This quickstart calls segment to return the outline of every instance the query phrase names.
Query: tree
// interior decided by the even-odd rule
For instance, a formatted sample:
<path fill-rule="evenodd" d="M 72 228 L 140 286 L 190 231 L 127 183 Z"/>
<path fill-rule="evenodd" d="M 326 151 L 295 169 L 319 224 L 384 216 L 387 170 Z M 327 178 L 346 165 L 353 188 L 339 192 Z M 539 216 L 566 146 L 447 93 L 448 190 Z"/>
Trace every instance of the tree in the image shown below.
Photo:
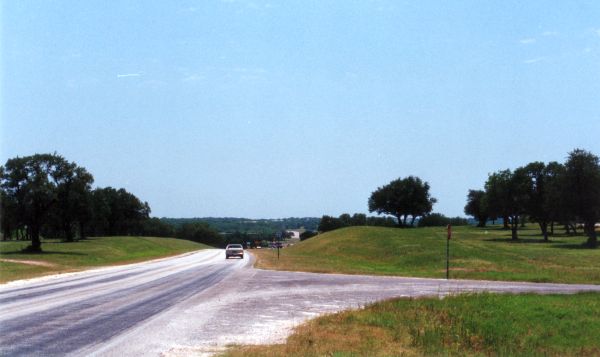
<path fill-rule="evenodd" d="M 134 195 L 128 192 L 124 189 L 117 189 L 110 187 L 98 188 L 93 191 L 91 196 L 93 211 L 92 226 L 95 235 L 128 235 L 141 234 L 143 231 L 143 222 L 149 218 L 150 208 L 147 203 L 140 200 Z"/>
<path fill-rule="evenodd" d="M 318 231 L 321 232 L 325 232 L 334 230 L 339 228 L 344 227 L 342 221 L 338 218 L 326 215 L 323 215 L 319 223 L 318 227 Z"/>
<path fill-rule="evenodd" d="M 352 215 L 351 224 L 353 226 L 362 226 L 366 225 L 367 221 L 367 218 L 365 214 L 357 213 L 356 213 Z"/>
<path fill-rule="evenodd" d="M 551 215 L 547 203 L 546 197 L 548 193 L 547 185 L 550 179 L 549 176 L 550 173 L 543 162 L 533 162 L 525 166 L 515 170 L 515 175 L 524 179 L 524 188 L 526 196 L 525 209 L 530 219 L 539 224 L 543 237 L 544 241 L 548 241 L 548 226 L 551 219 Z"/>
<path fill-rule="evenodd" d="M 26 249 L 32 252 L 41 252 L 40 230 L 47 221 L 48 214 L 52 206 L 58 202 L 58 187 L 61 182 L 61 167 L 67 164 L 66 160 L 57 154 L 36 154 L 31 156 L 13 158 L 8 160 L 2 170 L 2 175 L 0 179 L 0 186 L 4 192 L 4 196 L 10 202 L 12 211 L 8 215 L 15 218 L 13 223 L 26 231 L 26 235 L 31 239 L 31 245 Z"/>
<path fill-rule="evenodd" d="M 215 230 L 210 227 L 207 223 L 203 222 L 193 222 L 191 223 L 185 223 L 180 226 L 176 234 L 177 238 L 189 240 L 209 245 L 215 247 L 223 247 L 225 244 L 225 239 Z"/>
<path fill-rule="evenodd" d="M 467 225 L 468 223 L 467 219 L 459 217 L 455 217 L 451 218 L 439 213 L 433 213 L 426 215 L 421 218 L 418 223 L 419 227 L 425 227 L 446 226 L 449 224 L 456 226 Z"/>
<path fill-rule="evenodd" d="M 303 241 L 311 238 L 317 235 L 319 233 L 312 231 L 308 230 L 300 234 L 300 240 Z"/>
<path fill-rule="evenodd" d="M 600 218 L 600 161 L 598 157 L 589 152 L 580 149 L 576 149 L 570 153 L 566 163 L 565 164 L 564 189 L 567 194 L 565 196 L 565 208 L 584 224 L 584 230 L 588 236 L 587 245 L 593 248 L 597 248 L 597 235 L 595 229 L 595 224 Z"/>
<path fill-rule="evenodd" d="M 395 180 L 384 186 L 380 187 L 372 193 L 368 201 L 369 211 L 381 214 L 388 214 L 397 218 L 399 226 L 406 226 L 406 221 L 408 216 L 412 217 L 410 225 L 413 226 L 414 222 L 417 217 L 425 215 L 431 212 L 436 199 L 430 196 L 429 191 L 430 186 L 427 182 L 423 182 L 419 177 L 410 176 L 406 178 Z"/>
<path fill-rule="evenodd" d="M 467 203 L 464 209 L 465 214 L 473 216 L 478 222 L 478 227 L 485 227 L 486 223 L 489 218 L 489 214 L 486 203 L 485 198 L 485 191 L 481 190 L 469 190 L 467 197 Z"/>
<path fill-rule="evenodd" d="M 485 194 L 490 212 L 494 215 L 503 217 L 505 226 L 509 221 L 513 240 L 518 240 L 518 235 L 517 231 L 520 217 L 526 213 L 528 179 L 523 171 L 519 171 L 513 174 L 510 170 L 502 170 L 490 175 L 485 185 Z"/>
<path fill-rule="evenodd" d="M 549 216 L 550 226 L 550 234 L 554 234 L 554 222 L 561 222 L 566 224 L 573 219 L 565 208 L 564 202 L 566 201 L 566 193 L 564 189 L 565 173 L 565 166 L 557 162 L 551 162 L 546 165 L 544 174 L 546 182 L 545 183 L 545 189 L 546 193 L 544 199 L 545 200 L 544 205 Z"/>
<path fill-rule="evenodd" d="M 83 228 L 89 217 L 89 195 L 93 181 L 93 177 L 85 168 L 79 167 L 74 163 L 65 161 L 60 161 L 54 174 L 54 179 L 57 184 L 57 215 L 60 221 L 62 230 L 66 241 L 72 242 L 74 239 L 73 231 L 75 223 L 79 223 L 80 235 L 83 238 L 85 234 Z"/>

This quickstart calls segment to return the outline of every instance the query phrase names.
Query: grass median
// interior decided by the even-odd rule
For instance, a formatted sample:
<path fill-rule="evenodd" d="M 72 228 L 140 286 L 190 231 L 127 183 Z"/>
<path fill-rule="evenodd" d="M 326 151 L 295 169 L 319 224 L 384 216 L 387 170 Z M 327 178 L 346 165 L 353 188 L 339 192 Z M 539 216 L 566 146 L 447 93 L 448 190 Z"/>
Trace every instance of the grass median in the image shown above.
<path fill-rule="evenodd" d="M 4 282 L 58 273 L 82 270 L 94 267 L 132 263 L 180 254 L 209 247 L 205 245 L 185 240 L 166 238 L 144 237 L 97 237 L 71 243 L 67 243 L 56 240 L 45 240 L 43 244 L 43 252 L 34 254 L 21 252 L 30 242 L 18 241 L 10 241 L 0 242 L 0 282 Z"/>
<path fill-rule="evenodd" d="M 298 327 L 284 344 L 261 346 L 234 346 L 225 355 L 230 357 L 245 356 L 457 356 L 600 356 L 600 295 L 591 293 L 572 295 L 544 295 L 526 294 L 522 295 L 488 294 L 450 296 L 445 298 L 400 299 L 372 304 L 363 309 L 347 311 L 320 317 Z"/>
<path fill-rule="evenodd" d="M 279 260 L 274 250 L 252 250 L 257 257 L 257 267 L 268 269 L 333 273 L 387 275 L 444 278 L 446 265 L 446 227 L 405 229 L 377 227 L 349 227 L 322 234 L 287 248 L 281 249 Z M 600 284 L 600 249 L 589 249 L 582 247 L 587 237 L 579 236 L 554 235 L 549 242 L 543 242 L 538 229 L 532 225 L 519 231 L 521 239 L 516 242 L 511 241 L 510 232 L 499 227 L 481 228 L 467 226 L 454 228 L 453 238 L 450 242 L 450 278 L 518 281 Z"/>

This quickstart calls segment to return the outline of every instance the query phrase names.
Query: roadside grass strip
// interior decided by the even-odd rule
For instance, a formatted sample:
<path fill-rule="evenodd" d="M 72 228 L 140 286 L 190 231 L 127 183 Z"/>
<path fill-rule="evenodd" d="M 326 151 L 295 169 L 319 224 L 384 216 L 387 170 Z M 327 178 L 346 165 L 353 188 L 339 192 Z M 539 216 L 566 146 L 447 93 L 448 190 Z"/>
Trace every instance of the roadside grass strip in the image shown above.
<path fill-rule="evenodd" d="M 0 242 L 0 283 L 52 274 L 83 270 L 88 268 L 131 263 L 170 256 L 201 249 L 210 248 L 205 245 L 181 239 L 146 237 L 116 237 L 96 237 L 70 243 L 66 243 L 59 240 L 43 240 L 43 253 L 23 253 L 22 249 L 30 243 L 23 241 L 8 241 Z"/>
<path fill-rule="evenodd" d="M 446 227 L 404 229 L 377 227 L 349 227 L 321 234 L 288 248 L 281 249 L 279 260 L 275 250 L 256 249 L 252 251 L 258 258 L 256 267 L 267 269 L 329 273 L 361 274 L 445 278 L 446 258 Z M 450 278 L 462 279 L 600 284 L 600 249 L 587 249 L 582 246 L 587 239 L 584 235 L 568 236 L 559 232 L 544 243 L 536 225 L 531 225 L 518 231 L 521 239 L 516 242 L 511 241 L 509 231 L 497 226 L 481 228 L 467 226 L 454 228 L 450 248 Z"/>
<path fill-rule="evenodd" d="M 249 356 L 457 356 L 600 356 L 600 293 L 585 293 L 573 295 L 545 295 L 527 294 L 519 295 L 482 293 L 484 294 L 449 296 L 443 299 L 433 298 L 423 298 L 419 299 L 403 298 L 373 304 L 361 309 L 322 316 L 297 327 L 284 344 L 233 347 L 223 355 L 228 357 Z"/>

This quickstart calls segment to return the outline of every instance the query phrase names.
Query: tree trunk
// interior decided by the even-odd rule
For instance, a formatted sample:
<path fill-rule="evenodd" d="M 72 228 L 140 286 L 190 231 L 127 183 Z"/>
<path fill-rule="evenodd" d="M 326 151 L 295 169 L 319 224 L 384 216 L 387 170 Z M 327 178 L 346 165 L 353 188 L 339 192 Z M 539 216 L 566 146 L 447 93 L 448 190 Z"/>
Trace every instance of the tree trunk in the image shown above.
<path fill-rule="evenodd" d="M 406 226 L 407 215 L 404 215 L 403 220 L 403 225 Z"/>
<path fill-rule="evenodd" d="M 577 235 L 578 234 L 576 224 L 569 223 L 569 224 L 571 227 L 571 229 L 574 235 Z"/>
<path fill-rule="evenodd" d="M 415 216 L 411 216 L 411 224 L 410 222 L 411 227 L 414 227 Z"/>
<path fill-rule="evenodd" d="M 30 226 L 31 241 L 31 245 L 28 249 L 32 252 L 41 252 L 41 242 L 39 234 L 39 227 L 35 226 L 31 227 Z"/>
<path fill-rule="evenodd" d="M 67 219 L 64 225 L 63 224 L 63 229 L 65 233 L 65 240 L 68 242 L 73 242 L 74 240 L 72 226 L 71 222 L 68 220 Z"/>
<path fill-rule="evenodd" d="M 597 238 L 597 234 L 595 230 L 595 221 L 585 222 L 585 228 L 587 232 L 588 235 L 587 246 L 591 248 L 597 248 L 598 246 Z"/>
<path fill-rule="evenodd" d="M 548 242 L 548 223 L 544 221 L 545 222 L 539 222 L 540 228 L 543 236 L 543 240 L 546 242 Z"/>
<path fill-rule="evenodd" d="M 518 231 L 517 233 L 518 225 L 518 220 L 519 222 L 518 216 L 513 216 L 511 220 L 511 229 L 512 235 L 511 239 L 514 240 L 518 240 Z"/>
<path fill-rule="evenodd" d="M 402 227 L 402 215 L 398 215 L 397 217 L 398 223 L 398 227 Z"/>
<path fill-rule="evenodd" d="M 86 238 L 85 231 L 85 225 L 84 223 L 80 221 L 79 224 L 80 241 Z"/>
<path fill-rule="evenodd" d="M 503 215 L 503 228 L 505 229 L 509 229 L 509 218 L 506 214 L 504 217 Z"/>
<path fill-rule="evenodd" d="M 550 224 L 550 228 L 551 228 L 550 230 L 550 234 L 553 235 L 554 235 L 554 222 L 553 220 Z"/>
<path fill-rule="evenodd" d="M 478 217 L 478 223 L 477 227 L 481 227 L 482 228 L 486 226 L 487 218 L 488 217 Z"/>

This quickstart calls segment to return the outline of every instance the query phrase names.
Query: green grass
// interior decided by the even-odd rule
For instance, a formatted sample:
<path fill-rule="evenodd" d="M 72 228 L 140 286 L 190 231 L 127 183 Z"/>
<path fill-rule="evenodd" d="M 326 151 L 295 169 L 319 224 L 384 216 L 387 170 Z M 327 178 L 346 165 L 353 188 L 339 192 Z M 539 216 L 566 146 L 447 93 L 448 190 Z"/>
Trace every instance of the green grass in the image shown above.
<path fill-rule="evenodd" d="M 237 346 L 227 352 L 227 356 L 446 356 L 600 356 L 600 295 L 591 293 L 572 295 L 499 295 L 489 294 L 452 296 L 441 300 L 436 298 L 416 299 L 399 299 L 374 304 L 360 310 L 347 311 L 318 318 L 298 327 L 285 344 L 266 346 Z"/>
<path fill-rule="evenodd" d="M 196 250 L 208 248 L 207 246 L 186 240 L 167 238 L 141 237 L 103 237 L 99 238 L 93 238 L 71 243 L 66 243 L 55 240 L 45 240 L 42 246 L 43 252 L 38 254 L 25 254 L 20 251 L 30 243 L 12 241 L 0 242 L 0 282 L 15 280 L 62 272 L 76 271 L 94 267 L 122 264 L 135 262 L 174 255 Z M 3 259 L 10 260 L 29 261 L 29 264 L 3 261 Z M 45 265 L 32 265 L 31 262 L 37 262 Z"/>
<path fill-rule="evenodd" d="M 408 276 L 440 278 L 445 278 L 446 254 L 446 228 L 427 228 L 405 229 L 377 227 L 350 227 L 326 233 L 281 250 L 280 260 L 273 250 L 253 250 L 258 258 L 257 267 L 271 269 L 337 273 Z M 521 241 L 514 243 L 510 241 L 510 232 L 497 227 L 482 229 L 474 227 L 457 227 L 453 229 L 453 238 L 450 243 L 451 269 L 451 278 L 542 282 L 581 283 L 600 284 L 600 249 L 586 249 L 581 247 L 587 238 L 583 236 L 568 237 L 564 236 L 553 236 L 550 243 L 543 243 L 538 229 L 533 227 L 520 230 Z"/>

